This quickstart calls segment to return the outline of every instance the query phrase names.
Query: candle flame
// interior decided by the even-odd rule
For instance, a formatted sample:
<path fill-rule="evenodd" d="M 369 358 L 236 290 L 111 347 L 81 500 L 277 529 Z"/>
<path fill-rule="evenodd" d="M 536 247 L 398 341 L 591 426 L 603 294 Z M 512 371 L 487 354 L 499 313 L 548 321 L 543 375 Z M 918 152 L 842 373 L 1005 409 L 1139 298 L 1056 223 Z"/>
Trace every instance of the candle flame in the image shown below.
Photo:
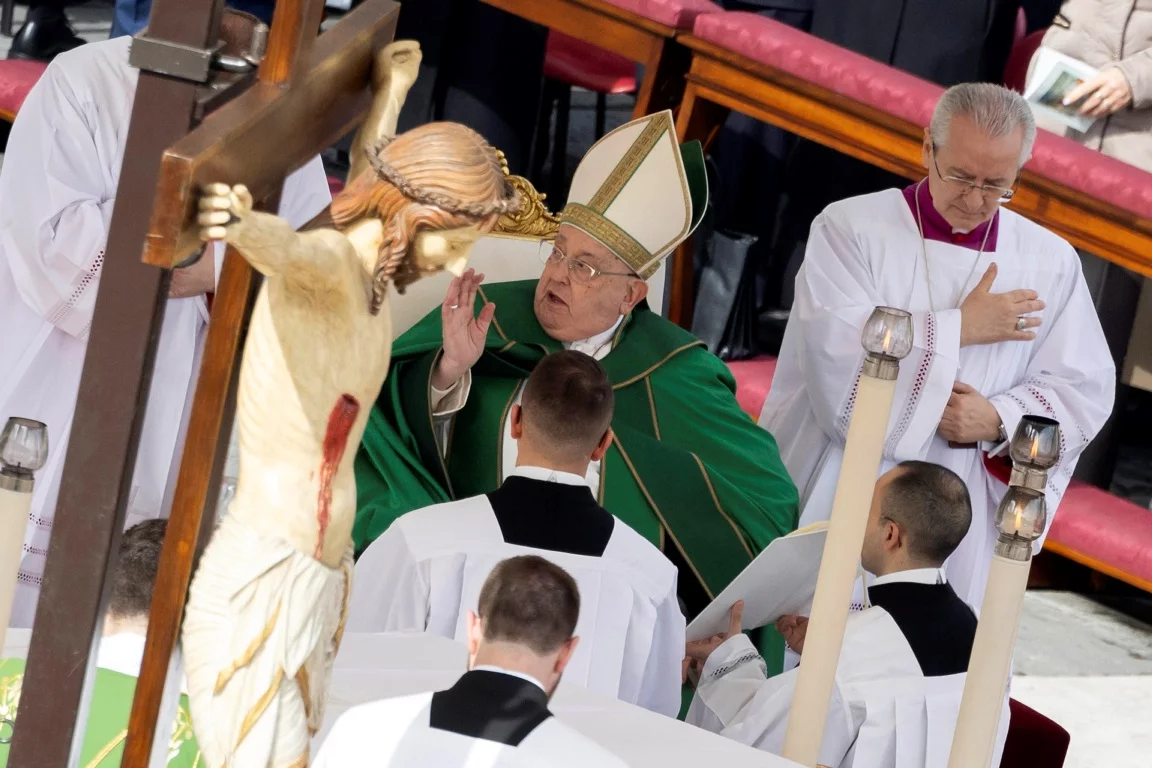
<path fill-rule="evenodd" d="M 1039 447 L 1039 442 L 1038 438 L 1034 438 L 1031 443 L 1030 454 L 1030 460 L 1035 460 L 1037 456 Z"/>
<path fill-rule="evenodd" d="M 886 330 L 885 335 L 883 342 L 883 348 L 885 353 L 889 353 L 891 346 L 892 329 L 890 325 Z"/>
<path fill-rule="evenodd" d="M 1016 502 L 1015 523 L 1015 533 L 1019 534 L 1022 526 L 1023 506 L 1020 502 Z"/>

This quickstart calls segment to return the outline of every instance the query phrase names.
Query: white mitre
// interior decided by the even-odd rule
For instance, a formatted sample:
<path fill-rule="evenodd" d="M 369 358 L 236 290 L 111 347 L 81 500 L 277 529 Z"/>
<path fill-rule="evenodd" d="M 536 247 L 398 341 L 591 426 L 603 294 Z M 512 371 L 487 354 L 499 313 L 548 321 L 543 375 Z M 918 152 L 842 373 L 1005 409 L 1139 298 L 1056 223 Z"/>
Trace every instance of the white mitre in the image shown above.
<path fill-rule="evenodd" d="M 606 246 L 641 277 L 647 279 L 655 273 L 662 259 L 690 235 L 703 216 L 708 196 L 707 180 L 702 149 L 698 141 L 678 143 L 672 111 L 665 111 L 634 120 L 609 133 L 593 145 L 581 161 L 574 176 L 561 221 L 583 231 Z"/>

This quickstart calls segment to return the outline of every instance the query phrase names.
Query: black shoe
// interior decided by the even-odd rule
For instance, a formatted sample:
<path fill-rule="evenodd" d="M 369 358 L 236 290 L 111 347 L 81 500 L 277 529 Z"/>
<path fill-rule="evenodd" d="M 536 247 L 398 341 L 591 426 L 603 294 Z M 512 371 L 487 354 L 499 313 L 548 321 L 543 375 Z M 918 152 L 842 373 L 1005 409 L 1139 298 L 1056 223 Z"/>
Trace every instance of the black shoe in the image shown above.
<path fill-rule="evenodd" d="M 8 55 L 9 59 L 26 59 L 44 61 L 51 61 L 56 55 L 73 49 L 86 42 L 74 32 L 61 8 L 40 6 L 31 9 L 26 20 L 15 36 Z"/>

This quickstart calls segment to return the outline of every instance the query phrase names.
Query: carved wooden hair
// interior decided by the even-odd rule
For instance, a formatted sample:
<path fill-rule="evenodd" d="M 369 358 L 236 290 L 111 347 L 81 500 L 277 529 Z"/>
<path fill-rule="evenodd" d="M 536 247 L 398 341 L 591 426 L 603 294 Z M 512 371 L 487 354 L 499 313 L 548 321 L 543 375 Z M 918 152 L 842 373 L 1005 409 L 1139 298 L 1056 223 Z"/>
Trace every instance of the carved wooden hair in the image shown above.
<path fill-rule="evenodd" d="M 371 170 L 361 174 L 331 203 L 332 220 L 337 229 L 345 229 L 363 218 L 379 218 L 384 227 L 384 236 L 374 274 L 371 311 L 378 312 L 390 281 L 401 291 L 420 274 L 408 263 L 408 252 L 419 231 L 454 229 L 479 224 L 483 233 L 490 231 L 501 214 L 518 209 L 520 198 L 508 181 L 501 155 L 476 132 L 457 123 L 430 123 L 407 132 L 380 147 Z M 380 168 L 387 171 L 382 178 Z"/>

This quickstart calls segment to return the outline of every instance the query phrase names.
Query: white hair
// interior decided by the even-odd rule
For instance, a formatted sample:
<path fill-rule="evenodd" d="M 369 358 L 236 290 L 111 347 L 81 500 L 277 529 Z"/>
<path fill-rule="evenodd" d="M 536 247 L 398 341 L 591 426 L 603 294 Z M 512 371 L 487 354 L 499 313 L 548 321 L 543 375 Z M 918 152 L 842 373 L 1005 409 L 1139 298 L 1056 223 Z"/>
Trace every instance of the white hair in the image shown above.
<path fill-rule="evenodd" d="M 1019 162 L 1021 166 L 1030 157 L 1037 131 L 1033 114 L 1026 100 L 1018 93 L 1002 86 L 990 83 L 962 83 L 947 89 L 941 97 L 934 111 L 930 125 L 930 136 L 935 147 L 944 147 L 953 118 L 959 114 L 968 116 L 980 131 L 991 138 L 1000 138 L 1011 134 L 1021 128 L 1023 132 L 1023 145 Z"/>

